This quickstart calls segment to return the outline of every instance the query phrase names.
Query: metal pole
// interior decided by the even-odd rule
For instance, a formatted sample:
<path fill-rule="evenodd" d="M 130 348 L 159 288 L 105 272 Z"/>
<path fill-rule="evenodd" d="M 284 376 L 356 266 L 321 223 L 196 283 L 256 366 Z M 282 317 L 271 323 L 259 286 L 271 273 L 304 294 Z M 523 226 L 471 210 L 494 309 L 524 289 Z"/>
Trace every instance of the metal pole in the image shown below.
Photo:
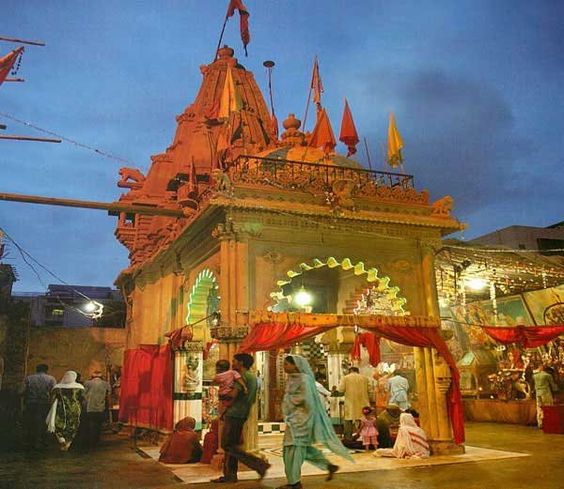
<path fill-rule="evenodd" d="M 122 212 L 136 214 L 155 215 L 180 218 L 187 216 L 181 209 L 170 209 L 153 207 L 141 205 L 130 205 L 117 202 L 110 203 L 93 201 L 89 201 L 39 196 L 7 193 L 0 193 L 0 200 L 18 202 L 69 207 L 105 210 L 112 213 L 120 213 Z"/>
<path fill-rule="evenodd" d="M 47 138 L 43 138 L 23 136 L 18 136 L 12 135 L 14 136 L 6 135 L 0 135 L 0 139 L 5 140 L 31 141 L 39 142 L 60 143 L 63 141 L 61 139 Z"/>
<path fill-rule="evenodd" d="M 372 166 L 371 159 L 368 146 L 366 137 L 363 137 L 364 141 L 366 154 L 369 166 L 369 168 L 372 172 L 373 169 Z"/>
<path fill-rule="evenodd" d="M 29 41 L 13 38 L 4 37 L 0 37 L 0 41 L 5 41 L 19 43 L 32 45 L 41 46 L 45 46 L 45 43 L 40 41 Z"/>

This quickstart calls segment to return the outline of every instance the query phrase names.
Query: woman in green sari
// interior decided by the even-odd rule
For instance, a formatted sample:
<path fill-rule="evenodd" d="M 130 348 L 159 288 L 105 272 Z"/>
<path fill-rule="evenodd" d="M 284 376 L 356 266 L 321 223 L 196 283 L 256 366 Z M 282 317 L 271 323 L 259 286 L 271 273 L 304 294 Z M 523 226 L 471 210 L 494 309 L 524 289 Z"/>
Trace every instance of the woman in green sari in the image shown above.
<path fill-rule="evenodd" d="M 59 383 L 54 386 L 52 392 L 53 404 L 47 418 L 48 431 L 54 433 L 62 451 L 67 451 L 77 433 L 80 422 L 82 393 L 84 389 L 83 385 L 76 382 L 77 377 L 77 373 L 73 371 L 67 371 Z"/>
<path fill-rule="evenodd" d="M 334 453 L 352 461 L 348 451 L 342 444 L 336 435 L 316 388 L 314 374 L 305 358 L 297 355 L 290 355 L 285 358 L 284 369 L 288 375 L 285 394 L 282 405 L 286 427 L 283 443 L 283 457 L 288 484 L 278 489 L 301 489 L 301 466 L 305 460 L 328 472 L 327 480 L 331 480 L 338 467 L 329 462 L 320 450 L 312 445 L 319 442 L 324 445 Z"/>

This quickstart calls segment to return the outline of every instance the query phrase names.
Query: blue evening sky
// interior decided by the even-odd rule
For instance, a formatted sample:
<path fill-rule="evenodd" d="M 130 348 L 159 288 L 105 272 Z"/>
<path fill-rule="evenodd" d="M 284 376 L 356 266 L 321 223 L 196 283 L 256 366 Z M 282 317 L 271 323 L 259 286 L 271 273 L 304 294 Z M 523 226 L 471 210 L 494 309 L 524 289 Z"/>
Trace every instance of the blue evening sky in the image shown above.
<path fill-rule="evenodd" d="M 365 0 L 244 0 L 251 14 L 251 41 L 248 59 L 242 53 L 237 16 L 229 22 L 224 41 L 235 48 L 240 62 L 253 72 L 262 89 L 266 88 L 263 60 L 274 59 L 275 103 L 280 122 L 289 111 L 303 117 L 314 54 L 318 56 L 325 90 L 323 102 L 338 133 L 344 96 L 349 102 L 361 137 L 367 137 L 377 169 L 384 169 L 381 155 L 386 139 L 388 111 L 394 112 L 405 143 L 406 172 L 414 174 L 417 188 L 428 188 L 434 199 L 446 194 L 454 196 L 456 217 L 469 224 L 465 239 L 514 224 L 545 226 L 563 220 L 564 90 L 564 1 L 485 0 L 373 1 Z M 173 139 L 176 117 L 193 99 L 201 81 L 199 65 L 211 62 L 228 0 L 67 0 L 3 0 L 0 7 L 0 36 L 45 40 L 47 47 L 27 47 L 19 75 L 27 80 L 24 84 L 6 83 L 0 87 L 0 111 L 131 161 L 146 172 L 152 154 L 163 152 Z M 127 251 L 113 238 L 115 219 L 99 211 L 0 202 L 0 225 L 32 255 L 66 281 L 73 284 L 110 285 L 127 262 Z M 105 201 L 117 200 L 121 192 L 116 185 L 120 163 L 68 143 L 52 144 L 0 141 L 0 191 Z M 44 286 L 25 264 L 13 246 L 6 261 L 16 266 L 20 277 L 16 291 L 44 290 Z M 5 134 L 42 135 L 0 116 L 0 122 L 9 125 Z M 15 47 L 12 43 L 0 42 L 2 55 Z M 44 284 L 57 281 L 41 271 Z M 359 161 L 366 163 L 364 152 L 359 146 Z"/>

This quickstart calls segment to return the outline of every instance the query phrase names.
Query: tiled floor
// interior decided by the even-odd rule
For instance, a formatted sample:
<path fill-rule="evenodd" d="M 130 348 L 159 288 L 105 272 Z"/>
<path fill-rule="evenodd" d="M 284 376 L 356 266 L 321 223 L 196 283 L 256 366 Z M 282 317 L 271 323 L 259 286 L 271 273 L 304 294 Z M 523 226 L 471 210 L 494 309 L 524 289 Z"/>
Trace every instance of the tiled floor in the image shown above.
<path fill-rule="evenodd" d="M 523 457 L 527 458 L 528 454 L 467 446 L 465 454 L 449 456 L 436 456 L 425 459 L 411 459 L 403 460 L 388 458 L 374 457 L 372 453 L 353 453 L 354 463 L 340 459 L 327 452 L 327 457 L 340 467 L 340 473 L 345 473 L 373 471 L 420 467 L 429 467 L 437 465 L 454 464 Z M 261 452 L 268 459 L 272 466 L 267 475 L 266 480 L 273 478 L 279 479 L 284 477 L 284 468 L 281 455 L 281 449 L 282 435 L 262 435 L 260 439 Z M 166 465 L 174 474 L 178 478 L 188 483 L 204 483 L 221 474 L 208 465 L 204 464 L 191 464 L 189 465 Z M 322 475 L 322 471 L 306 463 L 301 471 L 304 476 L 313 475 Z M 141 449 L 153 459 L 158 460 L 159 451 L 158 447 L 145 447 Z M 257 478 L 256 472 L 248 471 L 239 472 L 239 480 L 252 480 Z"/>

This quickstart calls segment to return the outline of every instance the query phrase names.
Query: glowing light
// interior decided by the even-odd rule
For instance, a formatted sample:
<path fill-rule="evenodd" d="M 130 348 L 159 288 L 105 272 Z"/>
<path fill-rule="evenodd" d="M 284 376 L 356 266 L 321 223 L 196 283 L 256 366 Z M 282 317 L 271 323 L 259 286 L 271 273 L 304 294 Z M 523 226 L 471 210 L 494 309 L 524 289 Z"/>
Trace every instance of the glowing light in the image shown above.
<path fill-rule="evenodd" d="M 84 305 L 84 310 L 89 313 L 90 313 L 94 312 L 97 308 L 97 306 L 95 302 L 94 301 L 90 301 Z"/>
<path fill-rule="evenodd" d="M 297 305 L 301 307 L 304 307 L 312 304 L 313 300 L 313 296 L 310 293 L 306 291 L 304 287 L 302 286 L 299 291 L 298 291 L 294 297 L 294 300 Z"/>
<path fill-rule="evenodd" d="M 468 287 L 472 290 L 477 291 L 481 290 L 487 287 L 488 283 L 486 280 L 480 278 L 474 277 L 476 278 L 471 278 L 466 280 L 465 282 Z"/>

